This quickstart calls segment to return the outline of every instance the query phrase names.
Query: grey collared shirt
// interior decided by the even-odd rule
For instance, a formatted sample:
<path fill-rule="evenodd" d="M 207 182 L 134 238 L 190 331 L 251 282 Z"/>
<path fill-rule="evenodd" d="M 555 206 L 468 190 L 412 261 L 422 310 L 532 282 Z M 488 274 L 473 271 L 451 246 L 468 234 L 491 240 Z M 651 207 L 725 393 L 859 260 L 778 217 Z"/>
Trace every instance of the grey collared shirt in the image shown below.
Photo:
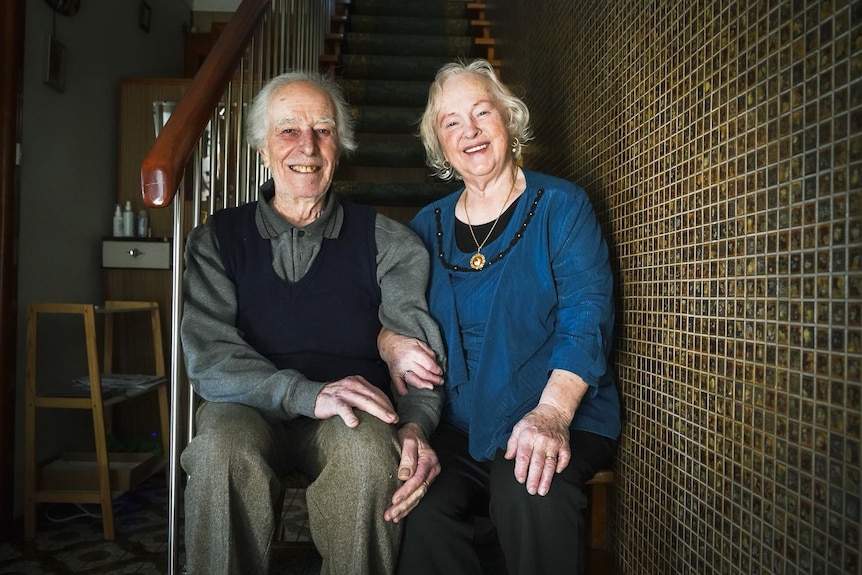
<path fill-rule="evenodd" d="M 275 419 L 290 419 L 300 416 L 312 417 L 317 396 L 327 382 L 312 381 L 299 372 L 289 369 L 280 370 L 246 343 L 235 324 L 237 305 L 235 286 L 227 276 L 221 260 L 214 225 L 205 222 L 190 232 L 185 251 L 184 304 L 181 332 L 186 367 L 193 387 L 200 396 L 209 401 L 236 402 L 254 407 Z M 439 329 L 429 313 L 425 297 L 428 278 L 429 255 L 418 237 L 404 225 L 378 214 L 375 223 L 377 278 L 382 294 L 379 318 L 383 326 L 403 335 L 424 341 L 435 350 L 440 364 L 445 366 L 444 348 Z M 344 215 L 341 205 L 331 193 L 319 219 L 298 229 L 271 208 L 272 187 L 264 185 L 255 219 L 260 236 L 271 240 L 274 271 L 285 281 L 293 282 L 302 278 L 318 253 L 324 238 L 338 239 Z M 397 401 L 400 423 L 417 422 L 429 436 L 439 420 L 442 403 L 442 386 L 432 391 L 412 389 Z"/>

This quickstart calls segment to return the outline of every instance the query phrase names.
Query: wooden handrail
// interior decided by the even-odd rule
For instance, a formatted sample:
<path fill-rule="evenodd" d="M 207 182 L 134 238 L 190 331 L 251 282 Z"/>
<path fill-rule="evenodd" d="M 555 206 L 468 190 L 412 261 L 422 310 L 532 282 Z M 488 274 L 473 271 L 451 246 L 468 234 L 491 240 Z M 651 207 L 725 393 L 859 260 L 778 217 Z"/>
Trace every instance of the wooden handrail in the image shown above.
<path fill-rule="evenodd" d="M 185 167 L 193 152 L 212 114 L 269 5 L 271 0 L 243 0 L 236 12 L 226 26 L 156 140 L 143 162 L 141 170 L 141 188 L 144 202 L 148 207 L 163 208 L 170 205 L 178 188 Z"/>

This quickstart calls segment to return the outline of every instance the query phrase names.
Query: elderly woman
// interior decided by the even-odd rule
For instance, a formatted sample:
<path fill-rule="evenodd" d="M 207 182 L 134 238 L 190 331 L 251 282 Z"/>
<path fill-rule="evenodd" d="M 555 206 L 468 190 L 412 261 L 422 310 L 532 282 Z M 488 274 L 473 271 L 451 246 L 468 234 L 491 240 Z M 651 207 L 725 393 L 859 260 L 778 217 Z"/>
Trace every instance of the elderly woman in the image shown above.
<path fill-rule="evenodd" d="M 217 212 L 191 233 L 187 244 L 182 339 L 189 378 L 205 401 L 196 413 L 197 433 L 180 459 L 189 476 L 186 492 L 186 571 L 192 575 L 267 573 L 283 472 L 299 469 L 313 479 L 307 491 L 311 535 L 323 559 L 322 574 L 377 575 L 394 572 L 401 526 L 385 519 L 384 514 L 404 516 L 427 490 L 423 480 L 437 472 L 437 460 L 427 455 L 424 440 L 439 418 L 442 342 L 424 300 L 429 262 L 427 251 L 409 228 L 377 214 L 370 207 L 339 201 L 329 188 L 341 154 L 355 147 L 349 113 L 337 85 L 321 75 L 293 72 L 273 78 L 258 94 L 249 113 L 249 140 L 272 175 L 255 202 Z M 389 380 L 406 372 L 412 388 L 393 406 Z M 382 327 L 386 326 L 390 353 L 382 357 L 376 343 Z"/>
<path fill-rule="evenodd" d="M 498 79 L 487 61 L 444 65 L 432 85 L 420 129 L 429 164 L 442 179 L 463 179 L 463 189 L 422 209 L 410 224 L 433 255 L 428 306 L 442 329 L 448 356 L 443 421 L 429 440 L 439 459 L 440 469 L 424 498 L 407 519 L 399 561 L 399 574 L 480 574 L 480 562 L 473 546 L 474 516 L 487 515 L 495 526 L 510 575 L 544 575 L 581 573 L 583 568 L 587 499 L 585 484 L 597 471 L 611 465 L 621 422 L 615 378 L 608 362 L 613 331 L 612 279 L 607 247 L 585 191 L 566 181 L 519 168 L 522 144 L 530 139 L 528 108 Z"/>

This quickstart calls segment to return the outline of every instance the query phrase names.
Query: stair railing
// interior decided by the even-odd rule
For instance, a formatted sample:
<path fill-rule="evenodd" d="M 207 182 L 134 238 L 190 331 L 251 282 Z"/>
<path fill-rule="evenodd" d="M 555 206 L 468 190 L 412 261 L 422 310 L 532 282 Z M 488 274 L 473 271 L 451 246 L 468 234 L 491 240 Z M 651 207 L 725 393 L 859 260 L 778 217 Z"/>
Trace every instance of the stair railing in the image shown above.
<path fill-rule="evenodd" d="M 193 435 L 194 400 L 181 383 L 186 381 L 180 344 L 180 321 L 182 313 L 182 283 L 184 240 L 187 232 L 215 210 L 256 200 L 258 186 L 270 176 L 261 163 L 257 151 L 246 146 L 244 135 L 245 111 L 254 96 L 268 79 L 290 69 L 317 70 L 337 0 L 243 0 L 232 18 L 225 27 L 197 74 L 161 129 L 141 168 L 142 193 L 145 204 L 153 208 L 164 208 L 174 204 L 172 260 L 171 359 L 171 404 L 168 464 L 168 575 L 182 573 L 179 561 L 181 487 L 179 454 Z M 190 200 L 194 204 L 189 222 L 184 221 L 184 204 Z"/>

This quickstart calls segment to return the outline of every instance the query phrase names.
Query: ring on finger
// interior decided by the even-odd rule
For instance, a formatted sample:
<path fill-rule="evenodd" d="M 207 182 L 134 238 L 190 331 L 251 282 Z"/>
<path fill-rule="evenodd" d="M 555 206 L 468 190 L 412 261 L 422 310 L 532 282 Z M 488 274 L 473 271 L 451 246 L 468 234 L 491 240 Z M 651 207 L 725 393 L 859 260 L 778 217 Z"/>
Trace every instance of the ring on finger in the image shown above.
<path fill-rule="evenodd" d="M 410 373 L 412 373 L 412 370 L 407 370 L 402 373 L 402 379 L 406 379 L 407 375 Z"/>
<path fill-rule="evenodd" d="M 556 456 L 550 455 L 546 455 L 545 460 L 548 461 L 554 461 L 558 458 Z"/>

